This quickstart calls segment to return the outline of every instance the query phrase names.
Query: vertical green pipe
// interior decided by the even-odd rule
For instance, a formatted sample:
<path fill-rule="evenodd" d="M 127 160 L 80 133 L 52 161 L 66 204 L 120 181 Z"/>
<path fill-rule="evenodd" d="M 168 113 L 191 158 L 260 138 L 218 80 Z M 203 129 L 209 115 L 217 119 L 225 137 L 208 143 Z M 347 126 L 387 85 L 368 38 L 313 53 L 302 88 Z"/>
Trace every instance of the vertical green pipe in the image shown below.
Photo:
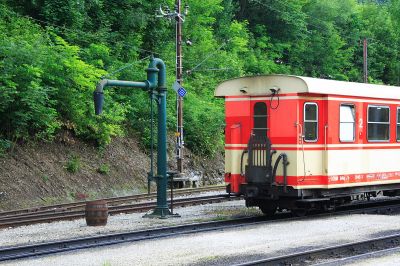
<path fill-rule="evenodd" d="M 153 179 L 154 175 L 154 108 L 153 110 L 154 102 L 154 93 L 153 89 L 150 89 L 149 93 L 150 99 L 150 110 L 151 114 L 150 121 L 151 125 L 150 126 L 151 142 L 150 153 L 150 171 L 148 174 L 148 184 L 147 190 L 148 188 L 148 193 L 150 196 L 151 188 L 151 180 Z"/>
<path fill-rule="evenodd" d="M 159 87 L 158 92 L 158 98 L 159 102 L 158 107 L 159 118 L 158 123 L 158 152 L 157 156 L 158 161 L 157 166 L 157 170 L 159 178 L 159 181 L 157 189 L 157 208 L 164 210 L 160 213 L 163 215 L 169 213 L 167 202 L 167 194 L 166 196 L 167 188 L 167 160 L 166 156 L 167 152 L 166 124 L 166 88 Z"/>
<path fill-rule="evenodd" d="M 153 87 L 157 86 L 158 122 L 157 166 L 157 206 L 152 214 L 146 216 L 164 217 L 171 214 L 167 204 L 167 147 L 166 124 L 166 96 L 167 92 L 166 83 L 166 68 L 164 62 L 160 59 L 156 58 L 152 58 L 147 71 L 147 80 L 152 88 Z M 156 73 L 159 76 L 156 78 Z"/>
<path fill-rule="evenodd" d="M 167 92 L 166 83 L 166 68 L 164 63 L 160 58 L 155 58 L 149 63 L 149 68 L 154 68 L 158 69 L 158 82 L 157 86 L 158 96 L 158 140 L 157 167 L 158 182 L 157 191 L 157 206 L 154 214 L 163 216 L 171 214 L 168 208 L 167 201 L 167 147 L 166 124 L 166 96 Z"/>

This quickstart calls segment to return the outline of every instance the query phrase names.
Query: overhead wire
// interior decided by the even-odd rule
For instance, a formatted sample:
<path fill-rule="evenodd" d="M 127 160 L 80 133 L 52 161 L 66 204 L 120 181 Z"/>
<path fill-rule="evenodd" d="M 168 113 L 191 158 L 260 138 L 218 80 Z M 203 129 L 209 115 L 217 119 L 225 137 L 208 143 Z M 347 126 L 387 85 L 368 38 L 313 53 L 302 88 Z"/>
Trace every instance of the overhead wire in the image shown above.
<path fill-rule="evenodd" d="M 200 69 L 191 71 L 191 72 L 195 72 L 208 71 L 223 71 L 232 70 L 232 68 L 208 68 L 206 69 Z"/>
<path fill-rule="evenodd" d="M 149 56 L 145 56 L 147 57 L 142 58 L 131 63 L 127 64 L 116 70 L 112 72 L 107 74 L 107 75 L 100 77 L 103 79 L 104 79 L 117 73 L 135 64 L 143 61 L 151 57 Z"/>
<path fill-rule="evenodd" d="M 200 66 L 212 56 L 215 54 L 225 46 L 226 46 L 229 41 L 228 39 L 227 41 L 226 41 L 220 46 L 215 50 L 207 55 L 203 60 L 194 67 L 191 69 L 186 71 L 186 75 L 190 75 L 191 73 L 196 71 L 196 69 Z"/>

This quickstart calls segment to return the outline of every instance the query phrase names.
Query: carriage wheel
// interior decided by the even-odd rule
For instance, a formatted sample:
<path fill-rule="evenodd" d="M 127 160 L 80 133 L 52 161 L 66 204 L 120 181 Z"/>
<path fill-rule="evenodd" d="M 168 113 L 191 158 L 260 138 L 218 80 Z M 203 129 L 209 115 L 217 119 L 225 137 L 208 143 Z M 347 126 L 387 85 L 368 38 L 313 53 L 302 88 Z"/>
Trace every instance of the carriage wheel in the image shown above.
<path fill-rule="evenodd" d="M 271 216 L 275 214 L 278 206 L 277 205 L 275 202 L 269 202 L 259 206 L 260 210 L 267 216 Z"/>
<path fill-rule="evenodd" d="M 299 217 L 303 217 L 307 215 L 308 211 L 307 209 L 303 208 L 293 208 L 295 209 L 291 209 L 291 212 L 294 216 Z"/>

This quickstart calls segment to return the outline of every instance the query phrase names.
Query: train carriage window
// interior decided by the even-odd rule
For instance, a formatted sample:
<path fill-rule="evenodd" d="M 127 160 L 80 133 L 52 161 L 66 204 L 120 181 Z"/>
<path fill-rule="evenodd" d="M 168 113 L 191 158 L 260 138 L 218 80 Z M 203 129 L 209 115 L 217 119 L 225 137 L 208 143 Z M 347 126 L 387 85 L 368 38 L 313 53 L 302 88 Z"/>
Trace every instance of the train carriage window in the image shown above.
<path fill-rule="evenodd" d="M 340 107 L 340 133 L 339 135 L 340 141 L 345 142 L 353 142 L 355 139 L 355 110 L 354 105 L 346 104 L 341 104 Z"/>
<path fill-rule="evenodd" d="M 390 114 L 390 110 L 388 106 L 368 106 L 368 126 L 367 137 L 369 141 L 389 141 L 389 136 L 390 119 L 389 121 Z"/>
<path fill-rule="evenodd" d="M 266 136 L 267 134 L 267 107 L 265 103 L 263 102 L 256 102 L 254 106 L 254 113 L 253 117 L 254 121 L 254 126 L 253 131 L 254 135 L 259 136 Z"/>
<path fill-rule="evenodd" d="M 316 142 L 318 138 L 318 107 L 316 103 L 305 103 L 304 106 L 304 140 L 308 142 Z"/>
<path fill-rule="evenodd" d="M 400 107 L 397 107 L 397 118 L 396 133 L 396 140 L 399 141 L 400 141 Z"/>

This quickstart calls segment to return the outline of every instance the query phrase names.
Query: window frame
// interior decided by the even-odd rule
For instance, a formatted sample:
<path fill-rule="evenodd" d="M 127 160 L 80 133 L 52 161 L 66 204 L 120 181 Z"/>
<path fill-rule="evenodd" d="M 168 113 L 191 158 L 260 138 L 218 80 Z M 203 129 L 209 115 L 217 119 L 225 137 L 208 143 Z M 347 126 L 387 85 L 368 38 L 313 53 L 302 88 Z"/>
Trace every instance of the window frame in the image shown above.
<path fill-rule="evenodd" d="M 303 138 L 305 142 L 313 143 L 318 142 L 319 134 L 319 114 L 318 116 L 319 108 L 318 103 L 314 102 L 304 102 L 303 109 Z M 307 122 L 316 122 L 317 125 L 316 130 L 316 138 L 312 140 L 308 140 L 306 139 L 305 130 L 305 123 Z M 306 120 L 306 106 L 308 105 L 315 105 L 316 107 L 316 120 Z"/>
<path fill-rule="evenodd" d="M 390 110 L 390 106 L 386 105 L 379 105 L 372 104 L 374 105 L 368 105 L 367 108 L 367 118 L 366 129 L 367 141 L 370 142 L 390 142 L 390 138 L 391 134 L 390 129 L 391 123 Z M 369 137 L 369 124 L 383 124 L 388 125 L 388 139 L 386 140 L 370 140 Z M 385 108 L 389 110 L 388 117 L 388 122 L 370 122 L 369 119 L 369 109 L 370 107 L 381 108 Z"/>
<path fill-rule="evenodd" d="M 254 135 L 259 135 L 255 133 L 257 132 L 255 131 L 261 131 L 265 130 L 265 135 L 268 136 L 268 130 L 269 132 L 268 123 L 268 116 L 269 118 L 268 109 L 268 105 L 263 101 L 258 101 L 254 103 L 253 107 L 253 111 L 252 120 L 253 118 L 252 124 L 253 122 L 252 133 Z M 258 104 L 263 104 L 265 107 L 265 115 L 256 115 L 256 105 Z M 255 119 L 257 118 L 265 118 L 265 124 L 265 128 L 256 128 L 255 126 L 256 122 Z"/>
<path fill-rule="evenodd" d="M 400 134 L 398 134 L 398 132 L 397 127 L 400 126 L 399 116 L 398 114 L 400 110 L 400 107 L 398 106 L 397 105 L 396 112 L 396 141 L 399 142 L 400 142 Z"/>
<path fill-rule="evenodd" d="M 356 107 L 354 103 L 352 103 L 342 102 L 344 103 L 340 103 L 339 108 L 339 141 L 342 143 L 353 143 L 355 142 L 356 134 L 356 128 L 357 114 Z M 354 114 L 353 131 L 353 140 L 341 140 L 341 134 L 340 136 L 341 128 L 341 124 L 344 123 L 351 123 L 349 122 L 341 122 L 340 118 L 341 106 L 352 106 L 354 109 Z"/>

